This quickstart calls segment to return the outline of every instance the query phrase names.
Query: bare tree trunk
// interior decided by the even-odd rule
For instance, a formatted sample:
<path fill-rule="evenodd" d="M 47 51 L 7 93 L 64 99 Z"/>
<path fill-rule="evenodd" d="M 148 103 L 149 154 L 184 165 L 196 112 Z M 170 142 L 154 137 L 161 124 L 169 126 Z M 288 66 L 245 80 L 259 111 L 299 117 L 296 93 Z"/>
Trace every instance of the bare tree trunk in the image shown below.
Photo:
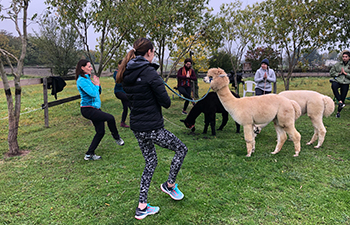
<path fill-rule="evenodd" d="M 9 154 L 14 155 L 18 154 L 19 150 L 19 148 L 17 140 L 18 128 L 18 124 L 16 127 L 15 116 L 15 112 L 11 91 L 6 74 L 5 70 L 4 69 L 2 61 L 0 59 L 0 71 L 7 101 L 8 112 L 9 126 L 8 140 L 9 148 Z"/>
<path fill-rule="evenodd" d="M 29 0 L 25 0 L 21 2 L 20 1 L 19 5 L 15 4 L 12 6 L 13 12 L 13 16 L 12 20 L 14 21 L 16 29 L 21 39 L 21 54 L 19 60 L 17 60 L 17 69 L 16 73 L 13 72 L 13 68 L 9 58 L 9 56 L 14 57 L 13 55 L 5 51 L 1 51 L 9 63 L 11 67 L 14 77 L 15 93 L 14 102 L 13 102 L 11 90 L 9 86 L 7 77 L 3 65 L 2 61 L 0 59 L 0 71 L 4 86 L 5 96 L 6 94 L 8 108 L 9 130 L 8 136 L 9 152 L 8 152 L 10 156 L 18 155 L 20 152 L 17 138 L 18 134 L 18 128 L 20 116 L 21 104 L 21 94 L 20 77 L 22 73 L 24 65 L 24 59 L 26 54 L 27 44 L 27 11 L 29 3 Z M 22 9 L 23 11 L 23 16 L 22 33 L 19 27 L 18 20 L 18 15 Z"/>
<path fill-rule="evenodd" d="M 161 52 L 162 50 L 161 54 L 161 58 L 159 63 L 160 63 L 161 72 L 161 76 L 163 79 L 164 68 L 164 64 L 163 66 L 164 62 L 165 46 L 165 38 L 162 39 L 162 43 Z"/>

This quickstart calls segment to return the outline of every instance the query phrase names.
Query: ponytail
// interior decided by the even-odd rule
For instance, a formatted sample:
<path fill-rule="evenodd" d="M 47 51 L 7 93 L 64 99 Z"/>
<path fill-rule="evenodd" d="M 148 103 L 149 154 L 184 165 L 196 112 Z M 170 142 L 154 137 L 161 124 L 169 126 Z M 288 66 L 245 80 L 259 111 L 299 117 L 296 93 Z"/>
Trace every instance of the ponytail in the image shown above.
<path fill-rule="evenodd" d="M 135 54 L 135 53 L 134 49 L 133 49 L 129 51 L 126 56 L 122 61 L 122 63 L 121 63 L 117 73 L 116 79 L 116 83 L 122 83 L 123 79 L 123 75 L 126 69 L 126 66 L 128 62 L 132 59 L 136 57 Z"/>
<path fill-rule="evenodd" d="M 133 49 L 128 52 L 126 56 L 123 60 L 118 70 L 116 79 L 116 83 L 120 83 L 123 81 L 124 73 L 125 72 L 127 63 L 134 58 L 139 55 L 143 56 L 147 53 L 149 49 L 153 50 L 154 48 L 153 43 L 149 40 L 145 38 L 139 38 L 139 39 L 135 41 L 133 45 Z"/>

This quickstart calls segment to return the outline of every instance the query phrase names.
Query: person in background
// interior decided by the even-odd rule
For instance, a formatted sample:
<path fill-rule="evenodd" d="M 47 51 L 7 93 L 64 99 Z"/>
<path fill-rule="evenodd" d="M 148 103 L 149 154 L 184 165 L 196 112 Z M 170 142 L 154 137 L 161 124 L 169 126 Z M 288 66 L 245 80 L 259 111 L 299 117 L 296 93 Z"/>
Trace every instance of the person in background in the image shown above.
<path fill-rule="evenodd" d="M 153 206 L 147 203 L 148 190 L 157 164 L 157 155 L 154 143 L 163 148 L 167 148 L 175 152 L 174 156 L 171 163 L 168 178 L 165 182 L 160 185 L 161 190 L 170 196 L 173 200 L 179 200 L 183 199 L 184 195 L 179 189 L 177 184 L 175 183 L 177 175 L 181 167 L 188 150 L 186 146 L 172 133 L 164 128 L 164 123 L 162 113 L 162 107 L 169 108 L 172 103 L 165 88 L 163 81 L 156 71 L 160 67 L 152 62 L 155 52 L 153 44 L 151 41 L 145 38 L 140 38 L 134 42 L 133 49 L 128 52 L 118 71 L 117 78 L 118 83 L 123 82 L 123 87 L 130 101 L 132 106 L 130 114 L 130 128 L 133 132 L 137 140 L 145 161 L 145 165 L 140 184 L 140 190 L 138 207 L 136 209 L 135 218 L 140 220 L 148 216 L 159 212 L 159 207 Z"/>
<path fill-rule="evenodd" d="M 186 58 L 184 62 L 184 67 L 180 68 L 177 73 L 177 78 L 178 84 L 177 86 L 178 90 L 184 97 L 188 99 L 192 99 L 191 96 L 191 80 L 196 81 L 197 79 L 195 72 L 192 68 L 192 61 L 190 58 Z M 189 100 L 185 100 L 182 112 L 182 114 L 187 115 L 187 114 L 186 110 L 189 104 Z"/>
<path fill-rule="evenodd" d="M 124 145 L 124 142 L 119 135 L 113 115 L 106 113 L 101 110 L 101 103 L 100 96 L 102 89 L 101 89 L 99 77 L 94 75 L 92 81 L 90 77 L 92 69 L 91 63 L 87 60 L 83 59 L 78 62 L 76 69 L 76 73 L 75 78 L 79 92 L 81 97 L 81 101 L 80 105 L 81 113 L 85 118 L 91 120 L 95 128 L 96 133 L 89 148 L 85 155 L 84 160 L 97 160 L 101 159 L 101 156 L 95 155 L 95 150 L 99 144 L 103 137 L 105 133 L 105 123 L 106 121 L 113 137 L 118 145 Z"/>
<path fill-rule="evenodd" d="M 129 126 L 125 123 L 128 112 L 128 108 L 130 108 L 130 103 L 128 99 L 121 83 L 117 83 L 117 81 L 115 84 L 114 91 L 115 97 L 121 100 L 123 106 L 123 110 L 122 115 L 120 126 L 125 128 L 129 128 Z M 116 70 L 113 75 L 113 79 L 114 78 L 116 82 L 117 70 Z M 118 63 L 118 68 L 119 70 L 119 68 L 122 61 L 121 59 Z"/>
<path fill-rule="evenodd" d="M 272 89 L 272 83 L 275 82 L 276 82 L 276 76 L 274 70 L 269 68 L 269 60 L 265 58 L 266 59 L 263 59 L 261 63 L 261 67 L 257 70 L 255 75 L 254 78 L 255 83 L 256 81 L 255 94 L 256 96 L 261 95 L 267 94 L 271 93 Z"/>
<path fill-rule="evenodd" d="M 341 110 L 345 107 L 345 100 L 349 89 L 350 79 L 350 62 L 349 64 L 350 56 L 350 52 L 345 50 L 342 54 L 342 61 L 337 63 L 333 66 L 332 67 L 330 71 L 330 76 L 332 77 L 331 82 L 331 87 L 335 97 L 337 99 L 338 103 L 338 108 L 336 116 L 339 119 Z M 340 88 L 340 92 L 339 94 L 339 90 Z"/>

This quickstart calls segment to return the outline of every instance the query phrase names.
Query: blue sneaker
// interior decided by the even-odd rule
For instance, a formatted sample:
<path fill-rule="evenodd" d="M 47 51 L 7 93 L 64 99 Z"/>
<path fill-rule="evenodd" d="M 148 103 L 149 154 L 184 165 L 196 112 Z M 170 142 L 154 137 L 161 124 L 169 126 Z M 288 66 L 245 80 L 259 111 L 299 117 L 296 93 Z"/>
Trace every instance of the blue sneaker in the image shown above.
<path fill-rule="evenodd" d="M 146 208 L 142 210 L 137 207 L 136 209 L 135 218 L 139 220 L 140 220 L 144 218 L 148 215 L 150 215 L 158 213 L 160 208 L 155 206 L 151 206 L 150 204 L 147 204 Z"/>
<path fill-rule="evenodd" d="M 161 190 L 169 195 L 170 195 L 171 198 L 175 200 L 179 200 L 183 199 L 184 195 L 178 188 L 177 185 L 179 184 L 175 184 L 175 186 L 171 188 L 168 188 L 167 183 L 166 181 L 165 183 L 161 184 L 160 189 L 161 187 Z"/>

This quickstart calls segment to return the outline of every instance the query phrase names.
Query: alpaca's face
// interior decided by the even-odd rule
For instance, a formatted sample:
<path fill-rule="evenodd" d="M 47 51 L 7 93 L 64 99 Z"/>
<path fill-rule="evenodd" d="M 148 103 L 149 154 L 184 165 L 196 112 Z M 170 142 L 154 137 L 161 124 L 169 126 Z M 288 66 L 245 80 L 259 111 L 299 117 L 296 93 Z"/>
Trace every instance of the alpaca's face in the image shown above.
<path fill-rule="evenodd" d="M 212 68 L 208 70 L 207 75 L 204 79 L 204 82 L 209 83 L 210 83 L 210 87 L 215 91 L 217 91 L 219 90 L 223 87 L 229 85 L 229 79 L 226 74 L 225 71 L 219 68 Z"/>

